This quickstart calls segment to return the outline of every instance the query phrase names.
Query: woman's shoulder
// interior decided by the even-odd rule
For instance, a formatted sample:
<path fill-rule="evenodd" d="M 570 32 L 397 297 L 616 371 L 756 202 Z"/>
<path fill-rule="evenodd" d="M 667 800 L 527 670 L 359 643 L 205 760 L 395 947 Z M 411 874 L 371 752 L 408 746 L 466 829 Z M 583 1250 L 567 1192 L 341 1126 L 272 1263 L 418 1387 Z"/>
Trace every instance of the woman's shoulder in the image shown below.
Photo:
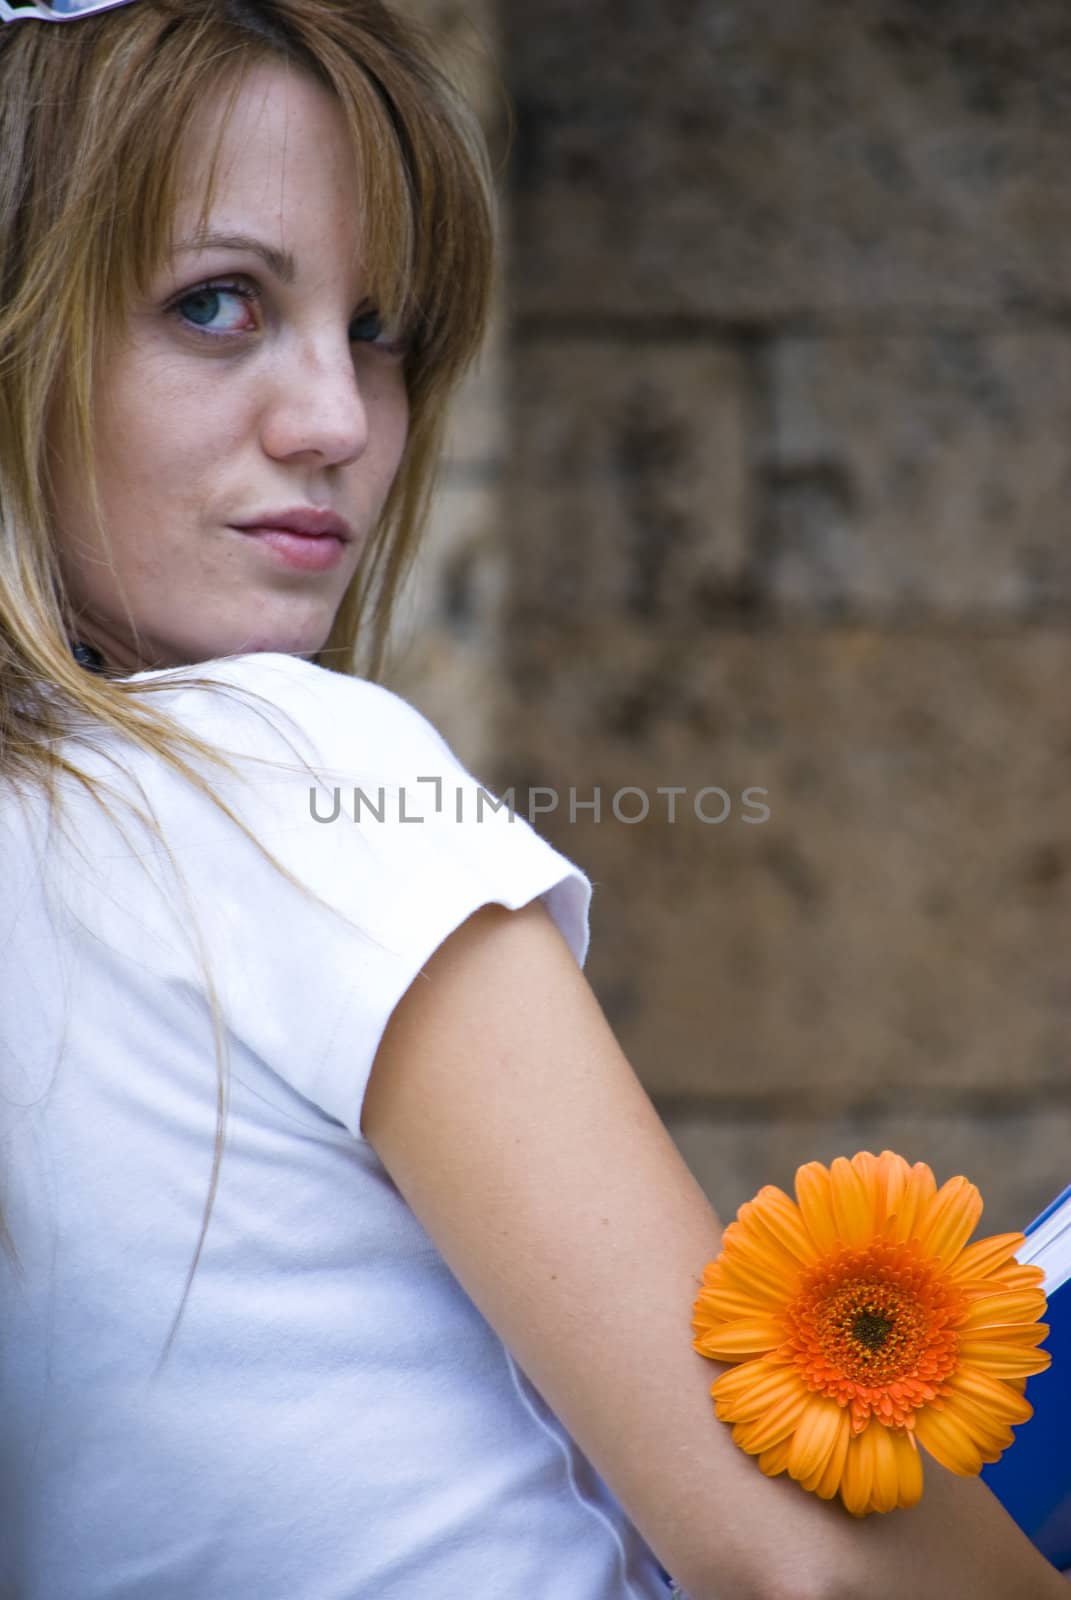
<path fill-rule="evenodd" d="M 407 700 L 385 686 L 356 675 L 322 667 L 304 657 L 280 652 L 248 652 L 183 666 L 139 672 L 124 681 L 192 704 L 203 696 L 215 697 L 220 687 L 238 689 L 240 700 L 264 700 L 272 704 L 300 707 L 313 715 L 323 710 L 376 715 L 428 728 L 432 726 Z"/>
<path fill-rule="evenodd" d="M 322 667 L 302 657 L 278 652 L 259 652 L 227 657 L 183 667 L 140 673 L 127 680 L 150 691 L 146 698 L 197 735 L 219 745 L 238 744 L 244 754 L 283 755 L 285 746 L 329 766 L 362 764 L 373 754 L 397 760 L 436 756 L 458 764 L 445 738 L 417 708 L 391 689 L 367 679 Z"/>

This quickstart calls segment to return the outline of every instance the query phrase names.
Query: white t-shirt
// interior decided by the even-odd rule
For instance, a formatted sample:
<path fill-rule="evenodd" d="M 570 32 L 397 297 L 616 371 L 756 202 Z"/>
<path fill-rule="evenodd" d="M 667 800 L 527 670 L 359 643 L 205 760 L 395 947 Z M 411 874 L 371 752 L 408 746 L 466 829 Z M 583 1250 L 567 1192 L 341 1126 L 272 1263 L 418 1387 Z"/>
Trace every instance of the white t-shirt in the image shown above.
<path fill-rule="evenodd" d="M 46 835 L 44 802 L 0 795 L 0 1201 L 19 1253 L 20 1273 L 0 1254 L 0 1600 L 665 1600 L 662 1570 L 612 1495 L 452 1276 L 359 1130 L 362 1094 L 390 1012 L 443 938 L 486 902 L 517 908 L 541 896 L 581 963 L 586 953 L 589 882 L 522 821 L 479 800 L 478 786 L 423 717 L 388 691 L 281 654 L 257 654 L 134 679 L 175 685 L 147 698 L 217 746 L 244 752 L 239 781 L 203 770 L 255 835 L 299 879 L 353 921 L 351 927 L 284 880 L 210 801 L 160 761 L 99 730 L 71 758 L 154 812 L 182 872 L 225 1018 L 232 1067 L 227 1139 L 213 1212 L 186 1309 L 166 1364 L 158 1365 L 196 1247 L 211 1175 L 218 1087 L 209 1008 L 193 927 L 155 838 L 117 808 L 127 839 L 75 782 L 63 781 L 67 833 Z M 198 674 L 258 692 L 269 706 L 189 685 Z M 294 746 L 323 780 L 315 791 Z M 290 763 L 292 771 L 257 765 L 250 756 Z"/>

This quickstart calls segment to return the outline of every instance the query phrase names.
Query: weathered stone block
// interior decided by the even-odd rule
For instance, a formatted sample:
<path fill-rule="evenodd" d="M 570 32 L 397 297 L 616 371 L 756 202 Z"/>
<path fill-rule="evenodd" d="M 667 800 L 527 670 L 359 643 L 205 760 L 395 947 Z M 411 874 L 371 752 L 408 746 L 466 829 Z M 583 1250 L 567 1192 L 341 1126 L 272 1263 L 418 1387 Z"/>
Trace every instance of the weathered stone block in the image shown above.
<path fill-rule="evenodd" d="M 1067 536 L 1067 509 L 1071 499 L 1071 337 L 1055 331 L 1026 328 L 999 332 L 937 331 L 927 334 L 780 338 L 765 357 L 768 426 L 763 523 L 757 574 L 760 594 L 791 616 L 854 615 L 895 622 L 943 616 L 957 622 L 1000 619 L 1031 620 L 1071 612 L 1071 543 Z"/>
<path fill-rule="evenodd" d="M 1071 1107 L 1065 1102 L 1047 1105 L 1043 1101 L 997 1113 L 964 1105 L 807 1117 L 798 1114 L 779 1118 L 775 1103 L 766 1117 L 745 1119 L 728 1109 L 723 1112 L 665 1111 L 663 1120 L 724 1224 L 763 1184 L 774 1183 L 792 1195 L 795 1170 L 806 1161 L 853 1155 L 857 1150 L 891 1148 L 911 1161 L 927 1161 L 939 1183 L 961 1173 L 980 1188 L 985 1207 L 977 1236 L 1022 1229 L 1067 1184 L 1067 1152 L 1071 1142 Z"/>
<path fill-rule="evenodd" d="M 463 380 L 451 405 L 445 447 L 447 482 L 505 473 L 509 446 L 507 431 L 507 394 L 509 378 L 506 341 L 502 307 L 499 299 L 492 317 L 480 355 Z"/>
<path fill-rule="evenodd" d="M 501 493 L 496 477 L 486 481 L 446 485 L 436 497 L 425 547 L 400 597 L 391 636 L 391 662 L 384 678 L 390 688 L 415 704 L 443 734 L 464 764 L 483 778 L 497 754 L 498 727 L 504 714 L 500 629 L 505 572 L 501 538 Z"/>
<path fill-rule="evenodd" d="M 1071 916 L 1071 742 L 1067 713 L 1071 633 L 1035 630 L 1009 635 L 837 632 L 709 634 L 701 651 L 594 622 L 525 666 L 532 697 L 498 781 L 544 785 L 563 798 L 536 825 L 597 882 L 590 975 L 640 1076 L 655 1093 L 721 1096 L 817 1095 L 841 1104 L 965 1088 L 1064 1093 L 1071 1044 L 1071 972 L 1066 955 Z M 609 799 L 623 786 L 648 792 L 651 814 L 635 824 L 613 816 Z M 716 785 L 729 793 L 733 807 L 721 823 L 697 818 L 693 796 Z M 743 792 L 763 787 L 770 820 L 749 822 Z M 596 785 L 603 790 L 603 817 L 568 805 L 570 788 L 589 800 Z M 685 788 L 674 824 L 658 790 Z M 711 794 L 704 809 L 715 818 L 724 806 Z"/>
<path fill-rule="evenodd" d="M 385 676 L 390 686 L 422 709 L 451 742 L 460 758 L 479 774 L 491 758 L 495 729 L 501 715 L 500 616 L 504 584 L 504 554 L 498 536 L 503 521 L 502 495 L 507 444 L 505 424 L 506 338 L 501 276 L 484 350 L 455 397 L 448 421 L 445 455 L 422 551 L 399 600 L 391 636 L 391 657 Z M 402 0 L 400 6 L 428 29 L 442 66 L 477 114 L 490 144 L 496 171 L 502 171 L 506 104 L 499 75 L 494 5 L 488 0 Z M 505 252 L 505 228 L 498 249 Z"/>
<path fill-rule="evenodd" d="M 554 339 L 522 344 L 516 351 L 511 396 L 514 420 L 509 529 L 512 619 L 516 629 L 571 626 L 607 614 L 647 626 L 695 627 L 734 601 L 748 557 L 750 490 L 746 435 L 749 382 L 746 364 L 736 351 L 711 342 L 677 345 Z"/>
<path fill-rule="evenodd" d="M 1071 271 L 1071 195 L 1064 177 L 1071 126 L 1071 15 L 1063 0 L 1026 0 L 1015 6 L 880 0 L 846 7 L 841 0 L 681 0 L 675 4 L 506 0 L 501 10 L 506 62 L 519 113 L 514 165 L 518 304 L 527 316 L 772 319 L 1067 305 Z"/>

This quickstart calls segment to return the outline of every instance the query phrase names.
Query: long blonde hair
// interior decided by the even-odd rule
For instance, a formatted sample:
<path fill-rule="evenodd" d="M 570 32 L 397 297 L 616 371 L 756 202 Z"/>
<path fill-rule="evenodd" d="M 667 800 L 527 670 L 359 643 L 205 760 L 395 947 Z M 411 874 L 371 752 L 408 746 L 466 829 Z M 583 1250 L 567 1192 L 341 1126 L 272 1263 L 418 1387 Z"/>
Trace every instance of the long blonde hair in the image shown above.
<path fill-rule="evenodd" d="M 0 781 L 46 794 L 50 819 L 60 816 L 59 779 L 74 780 L 112 815 L 104 787 L 73 761 L 71 730 L 88 722 L 154 754 L 219 805 L 279 872 L 286 874 L 197 770 L 198 761 L 233 771 L 226 757 L 149 703 L 171 675 L 137 683 L 86 672 L 70 654 L 77 619 L 60 570 L 47 440 L 55 417 L 64 420 L 89 510 L 108 548 L 94 465 L 92 410 L 95 375 L 104 341 L 171 254 L 183 137 L 221 92 L 229 112 L 250 68 L 279 60 L 309 74 L 337 98 L 353 142 L 354 192 L 361 197 L 363 265 L 369 297 L 388 321 L 408 331 L 406 374 L 410 421 L 406 452 L 359 571 L 345 596 L 316 664 L 341 672 L 379 676 L 394 602 L 423 532 L 442 443 L 447 401 L 482 343 L 493 272 L 494 194 L 487 152 L 477 121 L 435 62 L 425 30 L 374 0 L 139 0 L 138 4 L 60 25 L 34 22 L 0 26 Z M 165 1353 L 174 1338 L 204 1242 L 219 1177 L 227 1110 L 226 1039 L 214 984 L 202 949 L 218 1068 L 216 1149 L 201 1231 Z M 219 147 L 207 178 L 201 222 L 212 208 Z M 184 674 L 184 682 L 219 690 L 226 685 Z M 152 817 L 130 805 L 140 824 L 160 834 Z M 0 1238 L 17 1262 L 13 1242 L 0 1216 Z"/>

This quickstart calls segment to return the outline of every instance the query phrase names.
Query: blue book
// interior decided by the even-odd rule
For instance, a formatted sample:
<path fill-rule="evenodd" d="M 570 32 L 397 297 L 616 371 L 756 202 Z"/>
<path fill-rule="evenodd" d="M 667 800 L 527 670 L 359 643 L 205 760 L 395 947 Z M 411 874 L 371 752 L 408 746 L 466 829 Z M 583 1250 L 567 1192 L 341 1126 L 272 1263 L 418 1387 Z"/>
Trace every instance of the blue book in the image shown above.
<path fill-rule="evenodd" d="M 1071 1568 L 1071 1185 L 1026 1228 L 1026 1243 L 1018 1253 L 1018 1261 L 1043 1266 L 1048 1307 L 1044 1319 L 1051 1329 L 1042 1347 L 1052 1355 L 1052 1366 L 1027 1380 L 1026 1397 L 1034 1407 L 1034 1416 L 1015 1430 L 1015 1441 L 997 1462 L 982 1469 L 983 1480 L 1039 1550 L 1060 1570 Z"/>

